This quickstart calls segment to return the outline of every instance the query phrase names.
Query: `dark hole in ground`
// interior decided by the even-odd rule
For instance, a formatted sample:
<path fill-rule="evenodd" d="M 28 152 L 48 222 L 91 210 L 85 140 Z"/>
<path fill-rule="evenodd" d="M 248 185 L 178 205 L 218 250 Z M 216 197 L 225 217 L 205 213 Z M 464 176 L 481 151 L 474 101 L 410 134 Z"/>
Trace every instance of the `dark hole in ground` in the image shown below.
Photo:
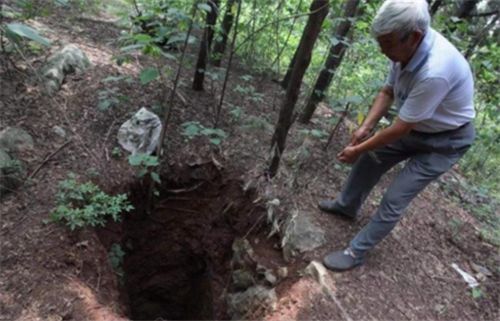
<path fill-rule="evenodd" d="M 123 264 L 124 275 L 123 280 L 124 295 L 130 319 L 149 320 L 161 319 L 176 320 L 199 320 L 228 319 L 222 294 L 229 283 L 230 272 L 231 246 L 235 237 L 244 235 L 255 222 L 258 215 L 253 202 L 256 197 L 254 192 L 243 192 L 241 182 L 234 179 L 235 175 L 221 173 L 211 163 L 188 170 L 177 172 L 177 177 L 169 180 L 165 178 L 160 190 L 161 196 L 150 216 L 144 214 L 146 185 L 138 184 L 132 188 L 131 198 L 137 211 L 126 216 L 117 233 L 122 249 L 126 252 Z M 109 248 L 110 243 L 108 234 L 108 242 L 101 236 L 104 245 Z"/>

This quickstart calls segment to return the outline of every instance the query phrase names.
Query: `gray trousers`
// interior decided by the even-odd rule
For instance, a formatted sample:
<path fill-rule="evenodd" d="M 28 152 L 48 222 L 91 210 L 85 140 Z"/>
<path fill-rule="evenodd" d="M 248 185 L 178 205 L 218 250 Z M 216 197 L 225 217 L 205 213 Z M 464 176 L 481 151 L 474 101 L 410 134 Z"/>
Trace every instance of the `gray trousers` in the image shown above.
<path fill-rule="evenodd" d="M 351 241 L 350 246 L 356 256 L 362 260 L 366 252 L 388 235 L 400 219 L 413 198 L 431 182 L 452 167 L 470 147 L 475 137 L 474 124 L 470 123 L 457 129 L 435 134 L 412 132 L 394 143 L 376 150 L 371 154 L 363 154 L 354 165 L 348 178 L 340 194 L 335 201 L 345 213 L 357 214 L 362 204 L 372 189 L 377 183 L 382 175 L 398 163 L 408 159 L 403 169 L 399 172 L 386 191 L 380 205 L 368 224 Z"/>

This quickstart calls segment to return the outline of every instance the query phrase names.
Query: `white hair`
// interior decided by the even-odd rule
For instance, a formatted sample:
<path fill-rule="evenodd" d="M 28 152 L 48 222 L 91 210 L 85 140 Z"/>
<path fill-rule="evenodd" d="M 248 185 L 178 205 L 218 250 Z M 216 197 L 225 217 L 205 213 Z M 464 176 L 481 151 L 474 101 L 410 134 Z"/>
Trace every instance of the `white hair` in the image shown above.
<path fill-rule="evenodd" d="M 402 38 L 405 37 L 414 31 L 419 31 L 425 34 L 430 26 L 430 15 L 428 9 L 428 4 L 426 0 L 386 0 L 378 10 L 372 24 L 372 32 L 373 36 L 377 37 L 394 32 L 398 32 Z"/>

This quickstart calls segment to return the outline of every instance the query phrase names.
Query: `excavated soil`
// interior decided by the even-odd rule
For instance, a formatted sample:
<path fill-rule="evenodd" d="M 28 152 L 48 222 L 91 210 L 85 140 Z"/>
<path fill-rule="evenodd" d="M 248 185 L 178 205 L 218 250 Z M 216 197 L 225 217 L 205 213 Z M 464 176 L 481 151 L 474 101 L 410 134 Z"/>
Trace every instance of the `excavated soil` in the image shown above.
<path fill-rule="evenodd" d="M 166 180 L 159 189 L 161 193 L 149 215 L 146 211 L 147 187 L 139 183 L 131 188 L 131 196 L 135 209 L 121 224 L 112 224 L 108 227 L 99 231 L 99 236 L 106 249 L 118 243 L 125 253 L 125 258 L 123 263 L 122 296 L 128 309 L 127 315 L 133 320 L 206 320 L 227 319 L 225 303 L 223 295 L 229 285 L 230 273 L 231 247 L 235 237 L 242 237 L 253 226 L 259 211 L 258 206 L 252 202 L 256 199 L 255 191 L 244 192 L 240 181 L 226 176 L 213 165 L 209 164 L 184 170 L 184 177 L 174 180 Z M 176 171 L 177 176 L 183 171 Z"/>

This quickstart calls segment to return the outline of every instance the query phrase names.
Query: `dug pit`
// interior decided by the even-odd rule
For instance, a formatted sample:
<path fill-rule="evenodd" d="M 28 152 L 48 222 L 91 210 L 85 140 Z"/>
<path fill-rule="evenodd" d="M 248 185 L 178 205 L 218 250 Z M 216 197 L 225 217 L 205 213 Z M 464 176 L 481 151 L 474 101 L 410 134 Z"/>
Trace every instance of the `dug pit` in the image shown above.
<path fill-rule="evenodd" d="M 101 241 L 110 250 L 112 243 L 118 243 L 125 253 L 122 268 L 124 273 L 121 279 L 124 304 L 131 319 L 166 320 L 211 320 L 228 318 L 224 295 L 230 280 L 232 250 L 231 246 L 235 238 L 243 236 L 255 223 L 260 215 L 254 203 L 256 197 L 255 192 L 243 192 L 241 180 L 235 179 L 236 175 L 223 174 L 212 163 L 178 172 L 175 179 L 164 179 L 159 189 L 160 196 L 150 214 L 145 214 L 146 185 L 140 184 L 133 186 L 130 197 L 135 207 L 135 212 L 126 215 L 122 223 L 100 234 Z"/>

